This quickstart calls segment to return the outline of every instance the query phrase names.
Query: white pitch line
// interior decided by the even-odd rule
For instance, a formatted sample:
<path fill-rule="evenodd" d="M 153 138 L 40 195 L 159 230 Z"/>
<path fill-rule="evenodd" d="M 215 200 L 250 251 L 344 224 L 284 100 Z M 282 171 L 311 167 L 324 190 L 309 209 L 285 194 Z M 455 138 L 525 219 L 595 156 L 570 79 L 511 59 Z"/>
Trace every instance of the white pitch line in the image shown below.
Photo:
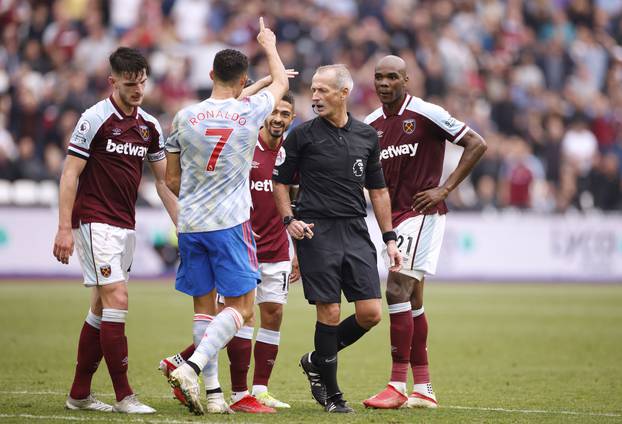
<path fill-rule="evenodd" d="M 493 407 L 475 407 L 451 405 L 442 405 L 440 409 L 470 410 L 488 412 L 501 412 L 506 413 L 529 414 L 567 415 L 578 416 L 611 417 L 617 418 L 622 417 L 622 414 L 616 413 L 610 413 L 586 412 L 562 410 L 545 410 L 513 409 Z M 66 396 L 66 392 L 48 391 L 0 391 L 0 394 L 15 395 L 51 395 Z M 167 399 L 174 399 L 172 396 L 152 395 L 141 393 L 141 395 L 148 398 Z M 307 398 L 303 399 L 298 398 L 292 400 L 302 403 L 316 403 L 316 401 Z M 174 423 L 185 423 L 190 421 L 155 421 L 150 419 L 149 422 Z M 57 419 L 78 420 L 83 420 L 79 417 L 70 417 L 58 416 Z M 101 397 L 112 397 L 112 395 L 104 394 L 97 394 Z M 0 414 L 1 418 L 10 416 L 5 414 Z M 18 417 L 18 415 L 11 415 L 10 417 Z M 33 416 L 33 418 L 37 418 L 41 416 Z"/>
<path fill-rule="evenodd" d="M 511 413 L 534 414 L 568 415 L 583 416 L 591 416 L 614 417 L 622 417 L 622 414 L 612 413 L 583 412 L 576 411 L 554 410 L 536 410 L 514 409 L 483 407 L 454 406 L 449 406 L 443 405 L 439 408 L 462 410 L 474 410 L 481 411 L 500 412 Z"/>
<path fill-rule="evenodd" d="M 196 420 L 189 420 L 163 419 L 151 418 L 147 417 L 143 418 L 138 417 L 128 418 L 115 418 L 106 416 L 106 414 L 99 415 L 98 417 L 82 417 L 78 416 L 46 415 L 20 414 L 0 414 L 0 419 L 5 418 L 20 418 L 48 420 L 86 421 L 97 421 L 116 422 L 145 423 L 168 424 L 181 424 L 196 423 Z M 250 421 L 241 421 L 240 424 L 254 424 Z M 210 423 L 218 424 L 227 422 L 214 421 L 210 420 Z"/>
<path fill-rule="evenodd" d="M 167 424 L 182 424 L 195 423 L 198 421 L 190 420 L 177 420 L 171 419 L 143 418 L 118 418 L 108 417 L 104 415 L 100 415 L 96 417 L 62 416 L 63 415 L 44 415 L 22 414 L 0 414 L 0 419 L 5 418 L 22 418 L 27 419 L 50 420 L 83 421 L 82 422 L 98 421 L 115 422 L 146 423 Z M 217 421 L 210 421 L 210 423 L 220 423 Z M 243 423 L 253 423 L 244 421 Z"/>

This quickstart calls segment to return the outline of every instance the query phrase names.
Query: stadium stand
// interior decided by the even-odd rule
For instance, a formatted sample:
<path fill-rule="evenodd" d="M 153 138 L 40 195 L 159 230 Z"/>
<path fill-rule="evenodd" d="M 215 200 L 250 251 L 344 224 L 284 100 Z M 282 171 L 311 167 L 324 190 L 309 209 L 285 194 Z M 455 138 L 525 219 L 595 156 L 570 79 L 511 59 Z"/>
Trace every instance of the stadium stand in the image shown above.
<path fill-rule="evenodd" d="M 451 210 L 493 210 L 509 208 L 546 213 L 593 210 L 619 210 L 622 203 L 620 173 L 622 165 L 622 2 L 610 0 L 479 0 L 305 0 L 294 2 L 247 0 L 130 0 L 46 1 L 7 0 L 0 4 L 0 204 L 33 205 L 53 203 L 54 191 L 48 182 L 58 180 L 68 136 L 83 109 L 108 93 L 106 82 L 107 56 L 117 44 L 137 47 L 148 54 L 153 70 L 144 108 L 159 118 L 166 132 L 175 110 L 209 94 L 211 83 L 208 74 L 215 51 L 228 46 L 244 50 L 251 58 L 253 78 L 267 73 L 266 63 L 260 55 L 254 38 L 257 16 L 263 15 L 277 34 L 280 52 L 286 65 L 300 70 L 300 77 L 292 82 L 299 110 L 298 123 L 311 117 L 309 82 L 315 68 L 320 64 L 345 63 L 353 72 L 355 84 L 351 110 L 359 119 L 379 105 L 373 90 L 373 66 L 380 54 L 397 53 L 406 59 L 411 73 L 411 93 L 442 105 L 483 135 L 491 147 L 469 182 L 451 195 Z"/>

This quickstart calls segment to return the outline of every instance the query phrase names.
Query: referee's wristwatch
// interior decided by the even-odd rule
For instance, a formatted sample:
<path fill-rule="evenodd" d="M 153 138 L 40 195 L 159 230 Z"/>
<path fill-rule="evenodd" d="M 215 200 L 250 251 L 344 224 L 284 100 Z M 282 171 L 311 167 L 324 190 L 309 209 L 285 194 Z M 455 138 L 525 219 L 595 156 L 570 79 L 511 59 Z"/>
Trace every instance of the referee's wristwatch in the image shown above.
<path fill-rule="evenodd" d="M 283 219 L 283 223 L 285 227 L 289 226 L 295 219 L 295 217 L 291 215 L 287 216 L 286 215 Z"/>

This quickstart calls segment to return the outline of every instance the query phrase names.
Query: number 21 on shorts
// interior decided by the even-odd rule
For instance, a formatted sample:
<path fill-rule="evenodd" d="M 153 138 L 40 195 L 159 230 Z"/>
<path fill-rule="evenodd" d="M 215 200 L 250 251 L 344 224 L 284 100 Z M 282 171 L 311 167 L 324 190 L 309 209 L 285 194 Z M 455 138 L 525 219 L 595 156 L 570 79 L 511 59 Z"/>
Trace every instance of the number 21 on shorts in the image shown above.
<path fill-rule="evenodd" d="M 211 128 L 207 128 L 205 132 L 205 137 L 214 136 L 220 137 L 211 154 L 206 167 L 206 171 L 213 172 L 215 169 L 216 164 L 224 146 L 229 139 L 233 131 L 233 128 L 219 128 L 215 129 Z"/>
<path fill-rule="evenodd" d="M 397 241 L 397 246 L 405 261 L 409 261 L 412 253 L 412 249 L 414 248 L 413 244 L 414 238 L 410 236 L 406 237 L 399 235 Z"/>

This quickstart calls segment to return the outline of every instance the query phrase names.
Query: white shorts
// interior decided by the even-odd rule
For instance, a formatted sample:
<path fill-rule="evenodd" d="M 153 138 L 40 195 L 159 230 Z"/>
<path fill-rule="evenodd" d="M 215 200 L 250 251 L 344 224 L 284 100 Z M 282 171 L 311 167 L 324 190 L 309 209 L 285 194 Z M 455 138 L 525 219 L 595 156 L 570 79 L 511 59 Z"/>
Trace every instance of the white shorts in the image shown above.
<path fill-rule="evenodd" d="M 261 276 L 261 283 L 257 284 L 256 292 L 255 303 L 259 304 L 267 302 L 283 304 L 287 304 L 287 296 L 289 288 L 289 277 L 291 273 L 291 261 L 282 261 L 274 263 L 259 263 L 259 269 Z M 224 298 L 218 293 L 217 298 L 218 303 L 224 304 Z"/>
<path fill-rule="evenodd" d="M 433 275 L 435 274 L 439 257 L 445 229 L 446 215 L 432 214 L 434 215 L 420 215 L 406 220 L 399 224 L 395 231 L 398 237 L 397 245 L 402 255 L 403 261 L 403 266 L 400 273 L 421 280 L 426 274 Z M 383 255 L 388 265 L 389 260 L 385 247 L 383 250 Z"/>
<path fill-rule="evenodd" d="M 117 227 L 102 223 L 81 223 L 79 228 L 73 230 L 75 245 L 83 272 L 85 286 L 95 286 L 128 281 L 130 268 L 132 263 L 136 240 L 134 230 Z"/>
<path fill-rule="evenodd" d="M 259 268 L 261 275 L 261 283 L 257 285 L 256 298 L 256 303 L 259 304 L 266 302 L 285 304 L 287 303 L 287 296 L 289 288 L 289 278 L 291 271 L 291 261 L 283 261 L 274 263 L 260 263 Z"/>

